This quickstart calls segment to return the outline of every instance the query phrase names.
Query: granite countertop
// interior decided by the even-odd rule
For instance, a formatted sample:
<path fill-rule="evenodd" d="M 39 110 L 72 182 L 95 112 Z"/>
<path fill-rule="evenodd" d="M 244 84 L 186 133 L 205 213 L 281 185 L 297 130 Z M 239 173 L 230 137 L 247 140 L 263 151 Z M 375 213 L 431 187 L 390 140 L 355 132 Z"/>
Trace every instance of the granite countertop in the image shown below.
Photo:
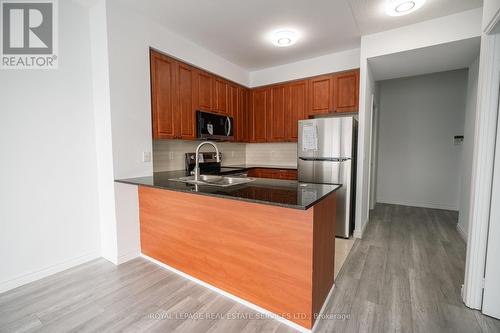
<path fill-rule="evenodd" d="M 333 192 L 339 189 L 341 185 L 316 184 L 302 183 L 295 181 L 271 179 L 255 178 L 255 181 L 244 184 L 226 187 L 221 187 L 206 185 L 196 185 L 170 180 L 173 178 L 188 176 L 186 171 L 178 171 L 156 172 L 152 176 L 115 180 L 116 182 L 182 192 L 191 193 L 195 195 L 204 195 L 223 198 L 279 206 L 289 208 L 305 210 L 313 206 Z"/>

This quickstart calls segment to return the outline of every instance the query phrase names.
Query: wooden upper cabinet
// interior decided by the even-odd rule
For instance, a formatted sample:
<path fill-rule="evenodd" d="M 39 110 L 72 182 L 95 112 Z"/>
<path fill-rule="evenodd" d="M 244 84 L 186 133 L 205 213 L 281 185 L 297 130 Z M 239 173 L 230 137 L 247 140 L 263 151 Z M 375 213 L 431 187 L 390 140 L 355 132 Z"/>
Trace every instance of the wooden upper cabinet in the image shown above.
<path fill-rule="evenodd" d="M 316 115 L 337 112 L 357 112 L 359 107 L 359 69 L 353 70 L 252 89 L 247 88 L 150 49 L 152 114 L 153 139 L 196 139 L 196 110 L 212 112 L 233 117 L 233 135 L 236 142 L 282 142 L 297 141 L 298 121 Z"/>
<path fill-rule="evenodd" d="M 167 57 L 151 51 L 150 57 L 151 73 L 152 105 L 152 120 L 153 138 L 158 139 L 169 139 L 174 138 L 178 135 L 175 128 L 176 118 L 176 74 L 177 62 Z"/>
<path fill-rule="evenodd" d="M 213 108 L 213 76 L 206 72 L 196 69 L 194 73 L 194 91 L 195 105 L 195 109 L 205 111 L 211 111 Z"/>
<path fill-rule="evenodd" d="M 195 139 L 195 107 L 193 95 L 194 95 L 193 83 L 195 76 L 193 67 L 180 63 L 177 67 L 178 106 L 178 118 L 179 134 L 182 139 Z"/>
<path fill-rule="evenodd" d="M 252 117 L 251 121 L 252 127 L 252 136 L 251 138 L 253 142 L 266 142 L 267 137 L 266 132 L 266 121 L 268 105 L 268 88 L 261 89 L 256 89 L 251 91 L 251 111 Z"/>
<path fill-rule="evenodd" d="M 309 92 L 310 106 L 308 111 L 308 115 L 324 114 L 326 113 L 333 112 L 334 106 L 334 90 L 333 86 L 334 82 L 332 75 L 322 75 L 324 76 L 315 77 L 309 80 L 310 94 Z"/>
<path fill-rule="evenodd" d="M 277 85 L 279 86 L 274 86 L 269 89 L 270 106 L 267 115 L 267 141 L 277 142 L 281 141 L 285 141 L 286 131 L 286 85 Z"/>
<path fill-rule="evenodd" d="M 238 117 L 239 105 L 238 101 L 239 99 L 238 93 L 238 89 L 237 85 L 229 84 L 227 88 L 227 115 L 228 115 L 234 118 Z"/>
<path fill-rule="evenodd" d="M 335 112 L 357 112 L 359 108 L 359 70 L 355 70 L 351 71 L 334 75 L 335 85 L 334 83 L 335 91 Z"/>
<path fill-rule="evenodd" d="M 239 91 L 237 86 L 233 84 L 229 84 L 227 91 L 228 98 L 227 99 L 227 115 L 233 118 L 233 129 L 232 127 L 234 141 L 238 141 L 240 134 L 238 131 L 238 124 L 241 120 L 240 115 Z"/>
<path fill-rule="evenodd" d="M 285 118 L 286 126 L 286 141 L 297 141 L 298 137 L 298 121 L 301 120 L 306 119 L 307 101 L 307 94 L 308 82 L 305 80 L 301 81 L 297 81 L 293 82 L 287 86 L 287 94 L 286 98 L 287 102 L 287 114 Z"/>
<path fill-rule="evenodd" d="M 227 81 L 221 78 L 215 77 L 214 80 L 214 105 L 213 110 L 218 113 L 227 114 L 227 109 L 228 89 L 228 85 Z"/>
<path fill-rule="evenodd" d="M 248 123 L 247 114 L 247 106 L 248 102 L 247 97 L 247 90 L 241 87 L 237 87 L 237 93 L 238 97 L 237 101 L 238 103 L 237 114 L 235 115 L 233 114 L 234 119 L 235 133 L 235 141 L 244 142 L 249 140 L 247 132 L 247 121 Z"/>

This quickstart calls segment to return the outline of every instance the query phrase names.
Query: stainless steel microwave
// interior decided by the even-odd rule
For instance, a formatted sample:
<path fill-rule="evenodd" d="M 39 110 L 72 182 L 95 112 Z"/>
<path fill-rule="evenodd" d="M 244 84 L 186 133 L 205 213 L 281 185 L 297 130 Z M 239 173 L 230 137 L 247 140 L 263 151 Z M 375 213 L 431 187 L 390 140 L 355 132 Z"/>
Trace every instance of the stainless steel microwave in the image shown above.
<path fill-rule="evenodd" d="M 233 123 L 233 119 L 232 117 L 216 114 L 200 111 L 196 111 L 197 132 L 197 136 L 199 139 L 222 140 L 233 140 L 233 132 L 234 128 Z"/>

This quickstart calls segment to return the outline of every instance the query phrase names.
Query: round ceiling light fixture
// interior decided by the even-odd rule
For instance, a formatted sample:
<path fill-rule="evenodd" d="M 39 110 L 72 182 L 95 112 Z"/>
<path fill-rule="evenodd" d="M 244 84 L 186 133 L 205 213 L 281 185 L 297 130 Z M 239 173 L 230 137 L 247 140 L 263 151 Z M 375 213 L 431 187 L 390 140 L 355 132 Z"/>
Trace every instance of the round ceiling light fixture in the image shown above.
<path fill-rule="evenodd" d="M 272 38 L 271 40 L 273 44 L 274 45 L 278 47 L 285 47 L 293 45 L 296 43 L 298 38 L 297 33 L 291 30 L 281 30 L 277 31 L 272 34 Z"/>
<path fill-rule="evenodd" d="M 417 10 L 422 7 L 426 0 L 388 0 L 386 4 L 386 11 L 387 15 L 392 16 L 401 16 L 409 14 Z"/>

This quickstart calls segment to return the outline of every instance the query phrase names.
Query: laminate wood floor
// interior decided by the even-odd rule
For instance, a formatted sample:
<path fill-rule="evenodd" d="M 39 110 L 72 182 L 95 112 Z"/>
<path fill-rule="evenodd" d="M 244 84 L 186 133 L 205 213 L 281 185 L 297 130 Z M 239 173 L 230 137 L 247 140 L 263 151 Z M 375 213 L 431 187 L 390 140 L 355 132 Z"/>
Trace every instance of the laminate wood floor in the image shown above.
<path fill-rule="evenodd" d="M 389 205 L 377 205 L 362 240 L 356 241 L 336 281 L 335 291 L 327 306 L 326 317 L 319 323 L 317 332 L 500 332 L 500 322 L 464 307 L 460 299 L 460 288 L 463 280 L 465 259 L 465 244 L 456 230 L 457 213 L 447 211 Z M 102 258 L 10 291 L 0 295 L 0 332 L 238 332 L 294 332 L 294 330 L 272 319 L 264 318 L 252 310 L 140 258 L 116 267 Z"/>

